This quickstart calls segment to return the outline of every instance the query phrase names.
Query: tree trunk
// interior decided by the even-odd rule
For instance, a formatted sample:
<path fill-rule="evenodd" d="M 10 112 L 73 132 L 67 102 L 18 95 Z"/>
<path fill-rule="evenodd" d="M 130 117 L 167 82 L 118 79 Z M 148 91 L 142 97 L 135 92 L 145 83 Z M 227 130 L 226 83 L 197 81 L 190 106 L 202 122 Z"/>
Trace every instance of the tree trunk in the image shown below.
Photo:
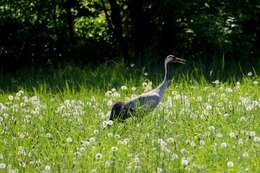
<path fill-rule="evenodd" d="M 123 38 L 123 31 L 122 22 L 122 18 L 120 14 L 120 10 L 119 6 L 116 1 L 117 0 L 109 0 L 109 1 L 111 8 L 111 19 L 113 26 L 114 24 L 113 31 L 114 35 L 120 45 L 120 47 L 122 51 L 125 63 L 128 63 L 129 61 L 128 49 L 128 45 L 127 41 Z"/>
<path fill-rule="evenodd" d="M 133 27 L 132 34 L 134 41 L 135 56 L 136 58 L 142 55 L 143 50 L 144 52 L 145 46 L 145 29 L 144 10 L 144 1 L 142 0 L 127 0 L 127 6 L 128 4 L 130 19 L 131 17 Z"/>

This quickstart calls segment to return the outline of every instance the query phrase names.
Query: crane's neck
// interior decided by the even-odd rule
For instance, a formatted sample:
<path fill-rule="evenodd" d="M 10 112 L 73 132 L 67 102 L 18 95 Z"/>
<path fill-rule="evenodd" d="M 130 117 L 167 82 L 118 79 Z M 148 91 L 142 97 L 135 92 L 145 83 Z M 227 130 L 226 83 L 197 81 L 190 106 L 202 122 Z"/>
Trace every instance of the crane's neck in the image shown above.
<path fill-rule="evenodd" d="M 165 62 L 165 72 L 164 79 L 161 84 L 160 84 L 158 88 L 159 90 L 159 95 L 162 96 L 163 96 L 163 94 L 169 82 L 169 63 Z"/>

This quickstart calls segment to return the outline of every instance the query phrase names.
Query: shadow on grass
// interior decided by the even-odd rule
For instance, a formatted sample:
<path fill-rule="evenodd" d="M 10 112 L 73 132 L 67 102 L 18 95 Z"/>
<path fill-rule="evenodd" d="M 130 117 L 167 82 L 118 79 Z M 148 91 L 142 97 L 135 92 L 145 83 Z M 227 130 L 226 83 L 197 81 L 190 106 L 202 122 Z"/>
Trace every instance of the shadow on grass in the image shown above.
<path fill-rule="evenodd" d="M 131 84 L 131 86 L 139 86 L 146 78 L 150 80 L 155 84 L 158 84 L 163 78 L 164 72 L 163 63 L 155 65 L 151 65 L 145 68 L 127 67 L 120 63 L 112 63 L 95 66 L 87 66 L 83 67 L 66 65 L 62 68 L 43 68 L 37 69 L 33 68 L 29 70 L 18 71 L 13 73 L 4 74 L 0 73 L 0 93 L 9 92 L 16 92 L 20 89 L 25 89 L 29 91 L 54 92 L 61 92 L 65 90 L 70 90 L 77 91 L 81 89 L 107 90 L 125 85 Z M 204 83 L 211 82 L 217 79 L 224 82 L 233 82 L 240 81 L 245 74 L 246 76 L 249 71 L 256 75 L 259 74 L 260 64 L 252 66 L 248 65 L 241 66 L 239 63 L 234 63 L 224 64 L 224 62 L 217 62 L 207 66 L 199 62 L 189 61 L 189 63 L 185 65 L 175 65 L 171 70 L 175 82 L 184 82 L 186 83 L 192 80 L 198 83 Z M 144 72 L 148 72 L 148 76 L 144 76 Z"/>

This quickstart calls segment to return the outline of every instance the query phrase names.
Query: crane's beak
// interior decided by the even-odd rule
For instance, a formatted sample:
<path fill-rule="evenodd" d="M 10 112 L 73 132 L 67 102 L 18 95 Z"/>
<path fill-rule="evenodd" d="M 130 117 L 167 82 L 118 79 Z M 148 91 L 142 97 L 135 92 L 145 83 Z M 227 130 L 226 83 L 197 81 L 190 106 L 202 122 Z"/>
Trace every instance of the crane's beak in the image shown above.
<path fill-rule="evenodd" d="M 186 60 L 184 59 L 180 59 L 182 58 L 174 57 L 176 58 L 172 61 L 175 63 L 186 64 Z"/>

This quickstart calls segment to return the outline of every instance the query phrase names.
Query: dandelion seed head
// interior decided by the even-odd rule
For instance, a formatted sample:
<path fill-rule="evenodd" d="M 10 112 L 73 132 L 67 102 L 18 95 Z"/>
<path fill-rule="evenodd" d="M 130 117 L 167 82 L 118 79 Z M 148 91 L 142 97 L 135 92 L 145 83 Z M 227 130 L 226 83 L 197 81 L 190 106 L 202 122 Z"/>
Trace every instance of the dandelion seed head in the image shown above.
<path fill-rule="evenodd" d="M 101 159 L 102 158 L 102 154 L 100 153 L 96 153 L 96 159 Z"/>
<path fill-rule="evenodd" d="M 6 168 L 6 164 L 4 163 L 0 163 L 0 169 L 5 169 Z"/>
<path fill-rule="evenodd" d="M 71 137 L 68 137 L 66 140 L 67 143 L 71 143 L 73 141 Z"/>
<path fill-rule="evenodd" d="M 222 144 L 221 142 L 221 148 L 227 148 L 228 144 L 227 146 L 227 143 L 223 142 Z"/>
<path fill-rule="evenodd" d="M 187 159 L 183 159 L 182 158 L 181 163 L 183 166 L 188 166 L 189 162 Z"/>
<path fill-rule="evenodd" d="M 50 171 L 51 169 L 52 168 L 48 165 L 45 166 L 45 171 Z"/>
<path fill-rule="evenodd" d="M 13 101 L 14 97 L 11 95 L 9 95 L 8 98 L 9 101 Z"/>
<path fill-rule="evenodd" d="M 260 137 L 255 136 L 254 139 L 255 142 L 260 142 Z"/>
<path fill-rule="evenodd" d="M 235 164 L 231 161 L 228 161 L 227 163 L 227 167 L 233 167 L 234 165 Z"/>
<path fill-rule="evenodd" d="M 111 148 L 112 153 L 113 152 L 119 151 L 118 150 L 118 148 L 114 146 Z"/>
<path fill-rule="evenodd" d="M 229 135 L 230 138 L 235 138 L 235 133 L 234 132 L 230 132 Z"/>
<path fill-rule="evenodd" d="M 121 86 L 121 90 L 127 90 L 128 89 L 127 86 Z"/>

